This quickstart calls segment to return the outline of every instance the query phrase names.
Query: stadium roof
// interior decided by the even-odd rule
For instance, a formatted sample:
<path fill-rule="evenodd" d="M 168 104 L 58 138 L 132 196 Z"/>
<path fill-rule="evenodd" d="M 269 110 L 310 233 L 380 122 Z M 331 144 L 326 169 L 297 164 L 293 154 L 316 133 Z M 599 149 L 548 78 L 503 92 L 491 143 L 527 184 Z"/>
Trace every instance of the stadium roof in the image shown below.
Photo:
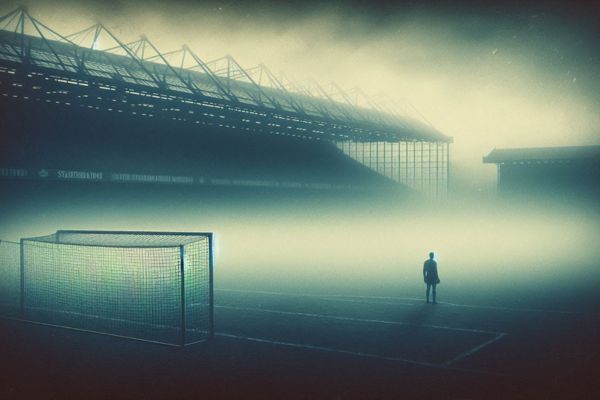
<path fill-rule="evenodd" d="M 521 148 L 495 149 L 482 159 L 484 163 L 528 162 L 547 161 L 558 161 L 590 159 L 596 159 L 600 160 L 600 145 L 592 146 L 579 146 L 557 147 Z"/>
<path fill-rule="evenodd" d="M 0 17 L 0 62 L 87 77 L 91 80 L 133 85 L 200 101 L 208 106 L 213 105 L 250 109 L 259 112 L 275 113 L 290 119 L 298 118 L 338 126 L 343 125 L 362 134 L 400 139 L 451 142 L 452 138 L 443 134 L 427 123 L 397 113 L 388 107 L 374 101 L 357 88 L 350 91 L 344 91 L 334 84 L 327 90 L 314 81 L 310 86 L 302 86 L 275 75 L 264 64 L 246 70 L 230 55 L 211 61 L 205 62 L 186 45 L 177 50 L 162 52 L 144 35 L 136 41 L 125 43 L 100 23 L 78 32 L 64 36 L 32 17 L 22 6 L 12 12 Z"/>

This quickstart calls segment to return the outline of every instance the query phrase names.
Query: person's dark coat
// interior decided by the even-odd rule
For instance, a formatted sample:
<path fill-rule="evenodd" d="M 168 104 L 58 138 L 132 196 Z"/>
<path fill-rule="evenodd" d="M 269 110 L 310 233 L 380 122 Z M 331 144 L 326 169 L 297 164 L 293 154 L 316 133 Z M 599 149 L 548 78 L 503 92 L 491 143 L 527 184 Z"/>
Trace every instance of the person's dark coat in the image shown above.
<path fill-rule="evenodd" d="M 430 284 L 436 284 L 441 283 L 438 274 L 437 267 L 437 263 L 433 259 L 429 259 L 424 262 L 423 272 L 425 283 Z"/>

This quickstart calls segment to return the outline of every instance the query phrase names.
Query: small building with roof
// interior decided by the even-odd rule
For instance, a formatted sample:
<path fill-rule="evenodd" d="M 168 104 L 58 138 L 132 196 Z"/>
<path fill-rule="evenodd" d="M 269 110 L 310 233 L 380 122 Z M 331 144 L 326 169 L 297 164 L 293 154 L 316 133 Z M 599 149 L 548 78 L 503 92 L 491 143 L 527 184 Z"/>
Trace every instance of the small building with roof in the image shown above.
<path fill-rule="evenodd" d="M 499 194 L 530 194 L 581 195 L 593 195 L 598 196 L 600 192 L 600 145 L 592 146 L 543 147 L 533 148 L 513 148 L 495 149 L 482 159 L 484 163 L 492 163 L 497 165 L 497 189 Z"/>

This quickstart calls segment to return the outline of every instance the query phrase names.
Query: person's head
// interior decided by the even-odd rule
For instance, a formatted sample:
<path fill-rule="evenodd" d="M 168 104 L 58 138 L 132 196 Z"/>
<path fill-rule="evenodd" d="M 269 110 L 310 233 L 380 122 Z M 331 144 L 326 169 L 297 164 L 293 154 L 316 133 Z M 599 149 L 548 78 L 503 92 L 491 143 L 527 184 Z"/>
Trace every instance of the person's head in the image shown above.
<path fill-rule="evenodd" d="M 432 252 L 429 253 L 429 258 L 432 259 L 434 258 L 434 253 Z"/>

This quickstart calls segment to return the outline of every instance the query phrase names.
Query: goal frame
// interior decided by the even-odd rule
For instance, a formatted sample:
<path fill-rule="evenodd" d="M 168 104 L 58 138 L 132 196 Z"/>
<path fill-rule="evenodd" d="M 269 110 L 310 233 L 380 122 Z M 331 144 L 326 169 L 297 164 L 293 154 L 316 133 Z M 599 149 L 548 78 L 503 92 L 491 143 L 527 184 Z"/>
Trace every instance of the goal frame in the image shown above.
<path fill-rule="evenodd" d="M 66 244 L 85 247 L 130 248 L 146 248 L 150 249 L 165 248 L 179 248 L 179 260 L 181 305 L 180 309 L 181 335 L 179 344 L 156 341 L 98 331 L 36 321 L 26 318 L 26 293 L 25 246 L 27 241 L 39 241 L 39 237 L 20 238 L 20 312 L 23 320 L 38 324 L 55 326 L 61 328 L 95 333 L 103 335 L 121 337 L 133 340 L 184 347 L 209 340 L 214 337 L 214 232 L 180 232 L 158 231 L 137 231 L 87 230 L 70 230 L 62 229 L 56 231 L 56 244 Z M 186 343 L 186 311 L 184 257 L 184 244 L 174 245 L 118 245 L 96 244 L 76 244 L 62 243 L 59 237 L 64 234 L 103 235 L 127 235 L 150 236 L 188 236 L 205 237 L 208 242 L 208 310 L 207 335 L 205 339 Z"/>

